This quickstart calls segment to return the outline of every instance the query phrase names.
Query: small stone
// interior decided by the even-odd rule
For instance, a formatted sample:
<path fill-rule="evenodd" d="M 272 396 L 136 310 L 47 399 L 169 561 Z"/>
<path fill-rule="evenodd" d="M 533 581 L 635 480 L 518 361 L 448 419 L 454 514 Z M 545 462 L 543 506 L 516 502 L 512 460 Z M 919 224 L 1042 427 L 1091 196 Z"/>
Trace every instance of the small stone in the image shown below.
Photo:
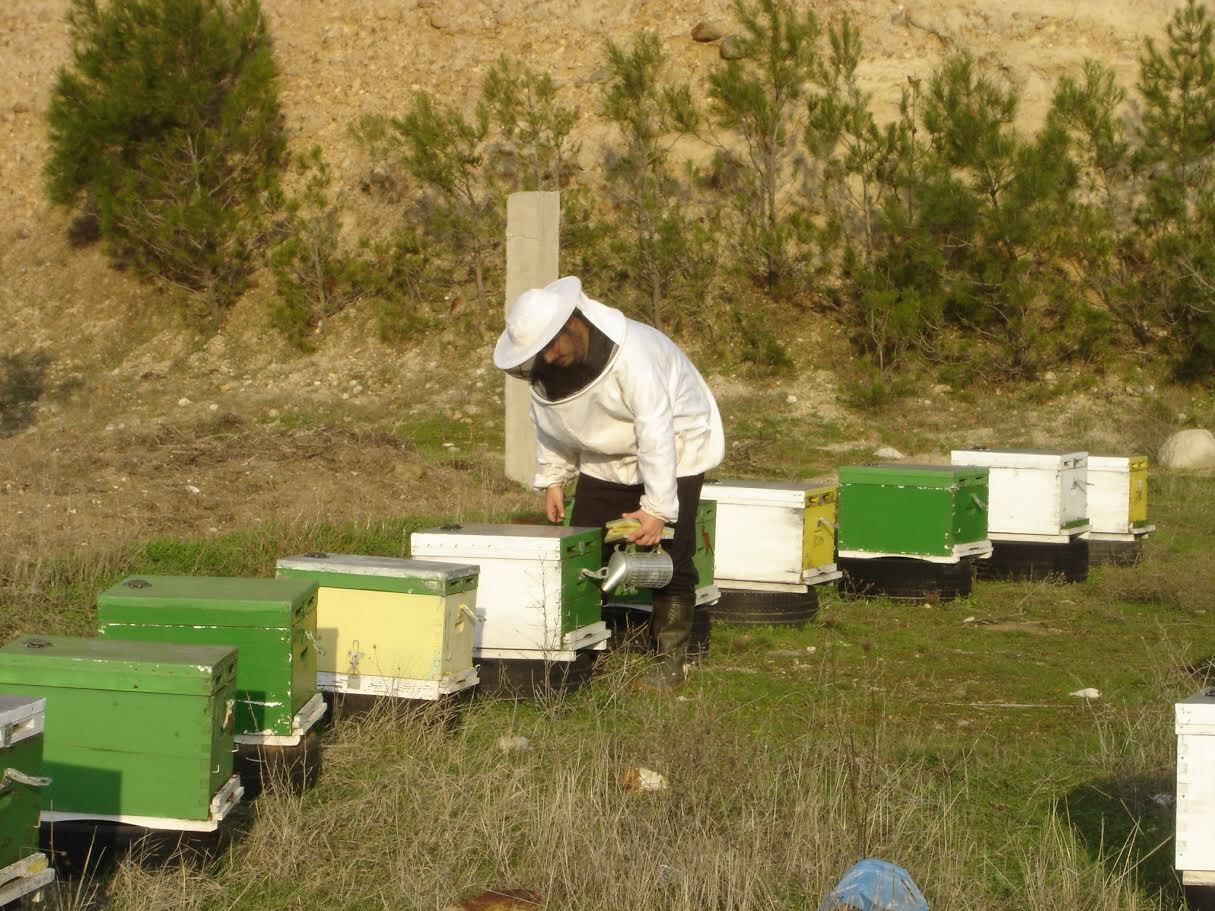
<path fill-rule="evenodd" d="M 189 493 L 193 495 L 197 495 L 201 494 L 201 490 L 196 486 L 192 484 L 187 484 L 184 489 Z"/>
<path fill-rule="evenodd" d="M 701 21 L 694 26 L 691 32 L 691 36 L 694 41 L 705 43 L 716 41 L 724 37 L 726 33 L 723 27 L 715 22 L 705 21 Z"/>
<path fill-rule="evenodd" d="M 797 404 L 798 400 L 797 396 L 792 394 L 787 395 L 785 400 L 787 404 Z"/>
<path fill-rule="evenodd" d="M 428 20 L 430 26 L 438 30 L 447 30 L 451 28 L 452 24 L 450 16 L 445 12 L 441 10 L 435 10 L 430 13 Z"/>
<path fill-rule="evenodd" d="M 191 400 L 185 397 L 183 397 L 178 400 L 178 407 L 185 407 L 191 405 Z"/>
<path fill-rule="evenodd" d="M 937 384 L 932 387 L 932 391 L 934 394 L 941 395 L 952 392 L 952 387 L 948 384 Z"/>
<path fill-rule="evenodd" d="M 1053 384 L 1053 383 L 1057 382 L 1057 374 L 1053 371 L 1048 371 L 1043 374 L 1042 378 L 1045 382 Z"/>
<path fill-rule="evenodd" d="M 892 447 L 887 447 L 880 448 L 874 452 L 874 456 L 878 458 L 896 460 L 900 460 L 906 457 L 900 451 Z"/>
<path fill-rule="evenodd" d="M 745 40 L 740 35 L 729 35 L 723 39 L 719 47 L 719 54 L 722 60 L 732 60 L 741 59 L 747 56 L 747 48 Z"/>
<path fill-rule="evenodd" d="M 658 791 L 668 789 L 667 779 L 661 773 L 642 767 L 631 767 L 626 769 L 622 779 L 622 786 L 625 790 L 644 791 Z"/>
<path fill-rule="evenodd" d="M 1100 698 L 1101 694 L 1099 690 L 1095 688 L 1090 687 L 1068 693 L 1071 696 L 1090 700 L 1094 700 Z"/>
<path fill-rule="evenodd" d="M 208 405 L 208 410 L 212 412 L 218 411 L 219 407 L 217 403 L 212 403 Z"/>
<path fill-rule="evenodd" d="M 279 409 L 275 408 L 271 408 L 268 412 L 268 416 L 273 419 L 278 418 L 280 414 Z"/>
<path fill-rule="evenodd" d="M 25 114 L 30 112 L 30 106 L 24 102 L 17 102 L 12 107 L 12 112 L 15 114 Z"/>
<path fill-rule="evenodd" d="M 517 736 L 502 736 L 497 739 L 497 745 L 500 750 L 505 753 L 527 751 L 530 747 L 530 742 L 527 737 L 515 735 Z"/>

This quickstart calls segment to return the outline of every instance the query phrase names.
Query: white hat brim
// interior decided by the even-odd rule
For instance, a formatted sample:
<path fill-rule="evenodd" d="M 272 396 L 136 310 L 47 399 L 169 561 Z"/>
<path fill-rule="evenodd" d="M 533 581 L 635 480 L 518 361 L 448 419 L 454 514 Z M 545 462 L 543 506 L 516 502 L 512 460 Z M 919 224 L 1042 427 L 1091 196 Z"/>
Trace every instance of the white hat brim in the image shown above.
<path fill-rule="evenodd" d="M 520 306 L 525 306 L 541 297 L 556 297 L 556 306 L 541 330 L 537 331 L 531 339 L 525 340 L 514 338 L 509 330 L 504 330 L 497 341 L 493 356 L 494 365 L 500 370 L 512 370 L 536 356 L 556 337 L 575 310 L 582 297 L 580 280 L 573 276 L 567 276 L 547 285 L 542 289 L 531 289 L 523 293 L 511 306 L 511 311 Z"/>

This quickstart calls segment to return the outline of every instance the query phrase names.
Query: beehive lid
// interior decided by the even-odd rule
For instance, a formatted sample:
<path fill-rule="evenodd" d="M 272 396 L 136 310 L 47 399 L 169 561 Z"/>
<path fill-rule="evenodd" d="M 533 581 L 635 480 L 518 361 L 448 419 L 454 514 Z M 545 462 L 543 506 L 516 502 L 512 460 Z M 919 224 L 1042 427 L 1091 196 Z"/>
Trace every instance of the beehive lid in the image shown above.
<path fill-rule="evenodd" d="M 809 495 L 833 493 L 836 488 L 833 483 L 825 481 L 722 480 L 706 482 L 702 487 L 701 500 L 711 500 L 719 504 L 787 507 L 798 509 L 804 508 Z"/>
<path fill-rule="evenodd" d="M 0 690 L 7 684 L 16 685 L 202 695 L 208 695 L 215 689 L 215 681 L 233 677 L 238 651 L 232 647 L 35 635 L 21 635 L 0 649 Z"/>
<path fill-rule="evenodd" d="M 146 576 L 129 577 L 100 595 L 97 600 L 98 622 L 170 625 L 204 625 L 234 627 L 291 628 L 295 614 L 307 608 L 317 591 L 317 583 L 306 579 L 240 578 L 196 576 Z"/>
<path fill-rule="evenodd" d="M 537 556 L 556 559 L 576 548 L 583 550 L 601 545 L 602 529 L 553 525 L 470 524 L 452 524 L 414 532 L 411 536 L 411 549 L 416 556 L 452 556 L 474 560 L 480 558 L 533 558 Z"/>
<path fill-rule="evenodd" d="M 472 590 L 478 585 L 479 567 L 471 564 L 458 564 L 381 556 L 351 555 L 318 552 L 284 558 L 277 561 L 276 568 L 278 576 L 309 579 L 324 587 L 413 594 L 447 595 Z"/>
<path fill-rule="evenodd" d="M 953 465 L 968 465 L 985 466 L 991 468 L 1043 468 L 1058 469 L 1076 464 L 1085 464 L 1088 454 L 1082 451 L 1067 452 L 1031 449 L 970 449 L 968 450 L 952 450 L 951 461 Z"/>
<path fill-rule="evenodd" d="M 1138 455 L 1125 456 L 1111 455 L 1097 455 L 1089 454 L 1087 461 L 1087 466 L 1090 471 L 1112 471 L 1127 472 L 1138 469 L 1146 468 L 1148 460 L 1146 456 Z"/>
<path fill-rule="evenodd" d="M 1215 687 L 1209 687 L 1202 690 L 1182 702 L 1175 704 L 1176 733 L 1180 735 L 1187 734 L 1215 734 Z"/>
<path fill-rule="evenodd" d="M 44 714 L 46 700 L 43 698 L 5 694 L 0 696 L 0 728 L 7 728 Z"/>
<path fill-rule="evenodd" d="M 839 467 L 840 486 L 852 484 L 871 484 L 887 486 L 905 486 L 947 488 L 962 485 L 970 485 L 987 482 L 988 470 L 984 467 L 965 465 L 946 465 L 903 463 L 869 463 Z"/>

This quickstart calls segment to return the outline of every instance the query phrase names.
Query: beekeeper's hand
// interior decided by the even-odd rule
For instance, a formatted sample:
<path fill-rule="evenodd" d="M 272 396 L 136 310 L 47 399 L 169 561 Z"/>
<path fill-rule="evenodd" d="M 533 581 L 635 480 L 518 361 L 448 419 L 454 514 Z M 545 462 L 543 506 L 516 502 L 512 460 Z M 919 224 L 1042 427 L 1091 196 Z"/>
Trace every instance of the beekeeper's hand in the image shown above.
<path fill-rule="evenodd" d="M 640 528 L 630 536 L 627 540 L 633 543 L 644 546 L 654 545 L 660 543 L 665 521 L 642 510 L 637 511 L 623 514 L 623 518 L 631 518 L 640 521 Z"/>
<path fill-rule="evenodd" d="M 547 488 L 545 496 L 545 512 L 549 522 L 558 523 L 564 521 L 565 515 L 564 503 L 565 499 L 563 485 L 553 485 Z"/>

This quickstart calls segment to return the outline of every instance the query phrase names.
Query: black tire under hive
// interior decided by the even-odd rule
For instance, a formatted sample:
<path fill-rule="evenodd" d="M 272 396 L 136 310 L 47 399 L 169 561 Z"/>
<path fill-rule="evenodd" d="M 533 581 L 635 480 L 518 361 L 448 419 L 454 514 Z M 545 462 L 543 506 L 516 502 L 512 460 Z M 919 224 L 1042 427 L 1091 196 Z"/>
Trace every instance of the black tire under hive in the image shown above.
<path fill-rule="evenodd" d="M 713 620 L 738 626 L 785 626 L 800 627 L 810 622 L 817 613 L 819 606 L 817 588 L 812 586 L 805 592 L 758 591 L 735 589 L 722 589 L 720 599 L 711 609 Z"/>
<path fill-rule="evenodd" d="M 1137 536 L 1134 541 L 1121 541 L 1089 540 L 1089 565 L 1133 566 L 1141 562 L 1143 553 L 1143 536 Z"/>
<path fill-rule="evenodd" d="M 476 691 L 481 695 L 518 699 L 543 697 L 573 692 L 590 680 L 599 652 L 584 648 L 572 661 L 550 661 L 527 659 L 485 658 L 477 661 L 480 680 Z"/>
<path fill-rule="evenodd" d="M 977 574 L 980 579 L 1003 580 L 1084 582 L 1087 578 L 1089 562 L 1089 540 L 1074 536 L 1069 543 L 1052 543 L 1025 541 L 993 541 L 993 553 L 989 559 L 978 561 Z"/>
<path fill-rule="evenodd" d="M 234 772 L 238 775 L 245 791 L 242 801 L 254 800 L 268 786 L 275 786 L 286 791 L 301 792 L 315 784 L 320 775 L 322 760 L 320 732 L 314 726 L 302 738 L 299 744 L 292 746 L 237 744 L 234 757 Z"/>
<path fill-rule="evenodd" d="M 910 601 L 944 602 L 966 597 L 972 593 L 975 571 L 973 558 L 964 557 L 957 563 L 939 563 L 907 557 L 846 558 L 840 557 L 838 565 L 843 574 L 838 584 L 841 594 L 850 598 L 870 598 L 884 596 L 893 600 Z"/>

